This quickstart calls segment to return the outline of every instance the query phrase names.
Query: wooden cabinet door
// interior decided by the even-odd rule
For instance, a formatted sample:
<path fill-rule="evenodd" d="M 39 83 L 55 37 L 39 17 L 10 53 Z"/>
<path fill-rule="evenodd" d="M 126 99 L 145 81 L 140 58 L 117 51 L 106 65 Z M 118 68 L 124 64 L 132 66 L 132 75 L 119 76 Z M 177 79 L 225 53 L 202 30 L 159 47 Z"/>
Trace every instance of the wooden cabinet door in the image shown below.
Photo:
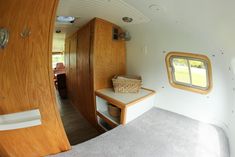
<path fill-rule="evenodd" d="M 91 23 L 90 23 L 78 30 L 78 34 L 77 55 L 77 62 L 78 90 L 78 99 L 79 97 L 78 107 L 82 113 L 90 122 L 94 123 L 95 121 L 95 111 L 93 93 L 93 77 L 91 71 L 92 71 L 91 67 L 92 61 L 92 54 L 90 53 L 91 45 Z"/>
<path fill-rule="evenodd" d="M 71 87 L 70 88 L 69 79 L 69 75 L 70 61 L 69 63 L 70 55 L 70 39 L 68 38 L 66 38 L 65 43 L 65 49 L 64 56 L 65 66 L 66 78 L 67 92 L 69 92 Z"/>
<path fill-rule="evenodd" d="M 70 44 L 69 61 L 69 74 L 68 78 L 69 84 L 69 96 L 71 100 L 74 104 L 77 102 L 77 77 L 76 73 L 77 69 L 77 59 L 76 61 L 77 55 L 77 33 L 76 33 L 70 37 Z"/>
<path fill-rule="evenodd" d="M 39 109 L 41 114 L 42 125 L 27 128 L 8 131 L 0 131 L 0 157 L 6 157 L 10 156 L 15 157 L 29 157 L 44 156 L 49 154 L 53 154 L 70 149 L 70 146 L 68 141 L 57 109 L 52 79 L 53 79 L 51 61 L 52 33 L 55 14 L 58 1 L 54 0 L 0 0 L 0 27 L 4 27 L 8 29 L 10 33 L 9 42 L 5 49 L 0 49 L 0 115 L 25 111 L 33 109 Z"/>
<path fill-rule="evenodd" d="M 95 21 L 95 33 L 94 31 L 95 36 L 93 52 L 94 64 L 93 62 L 95 80 L 94 78 L 94 90 L 96 90 L 104 88 L 108 88 L 112 87 L 112 83 L 111 79 L 116 75 L 122 75 L 126 73 L 126 45 L 124 40 L 112 40 L 112 33 L 113 28 L 117 28 L 121 33 L 123 31 L 117 26 L 104 20 L 96 18 Z"/>

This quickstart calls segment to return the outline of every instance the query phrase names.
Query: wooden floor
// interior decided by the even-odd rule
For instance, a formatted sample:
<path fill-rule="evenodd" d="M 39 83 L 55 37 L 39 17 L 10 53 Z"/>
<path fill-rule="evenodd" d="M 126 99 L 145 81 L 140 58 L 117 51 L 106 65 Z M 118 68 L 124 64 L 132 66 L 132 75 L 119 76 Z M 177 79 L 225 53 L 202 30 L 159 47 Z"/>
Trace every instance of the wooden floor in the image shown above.
<path fill-rule="evenodd" d="M 59 110 L 63 123 L 67 136 L 71 145 L 73 145 L 81 143 L 97 136 L 100 134 L 80 113 L 80 112 L 73 107 L 69 100 L 70 99 L 63 99 L 59 98 L 59 96 L 57 93 L 57 99 Z"/>

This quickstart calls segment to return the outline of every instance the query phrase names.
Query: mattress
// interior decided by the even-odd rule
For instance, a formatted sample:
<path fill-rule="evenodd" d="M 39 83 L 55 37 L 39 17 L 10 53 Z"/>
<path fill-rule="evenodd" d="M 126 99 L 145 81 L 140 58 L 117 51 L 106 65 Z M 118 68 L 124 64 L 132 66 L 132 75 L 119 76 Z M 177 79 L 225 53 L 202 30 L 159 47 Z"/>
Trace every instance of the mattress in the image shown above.
<path fill-rule="evenodd" d="M 221 128 L 194 120 L 178 114 L 156 108 L 155 107 L 133 121 L 124 126 L 121 125 L 95 138 L 72 147 L 70 151 L 65 152 L 54 155 L 51 157 L 229 157 L 229 147 L 228 140 L 224 132 Z"/>

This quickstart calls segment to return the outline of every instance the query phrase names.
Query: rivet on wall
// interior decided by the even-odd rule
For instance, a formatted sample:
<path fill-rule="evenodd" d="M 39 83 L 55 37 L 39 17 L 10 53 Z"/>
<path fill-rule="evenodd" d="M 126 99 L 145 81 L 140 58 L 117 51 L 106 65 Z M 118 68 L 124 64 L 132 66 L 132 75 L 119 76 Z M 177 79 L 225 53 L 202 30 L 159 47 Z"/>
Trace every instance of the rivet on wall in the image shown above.
<path fill-rule="evenodd" d="M 224 49 L 222 47 L 219 51 L 222 53 L 220 54 L 224 54 Z"/>
<path fill-rule="evenodd" d="M 174 22 L 177 24 L 181 23 L 177 20 Z"/>
<path fill-rule="evenodd" d="M 162 51 L 163 55 L 164 54 L 168 51 Z"/>
<path fill-rule="evenodd" d="M 214 53 L 212 56 L 213 57 L 215 57 Z"/>

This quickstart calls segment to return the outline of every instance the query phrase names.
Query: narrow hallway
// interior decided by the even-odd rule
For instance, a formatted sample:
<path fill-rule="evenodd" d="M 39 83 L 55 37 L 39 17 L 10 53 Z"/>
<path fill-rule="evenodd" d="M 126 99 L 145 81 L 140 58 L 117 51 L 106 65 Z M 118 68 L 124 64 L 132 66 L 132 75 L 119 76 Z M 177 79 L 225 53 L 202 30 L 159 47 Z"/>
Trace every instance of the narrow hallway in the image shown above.
<path fill-rule="evenodd" d="M 97 136 L 100 134 L 81 114 L 71 103 L 69 100 L 70 99 L 61 99 L 59 96 L 58 91 L 57 94 L 57 102 L 61 118 L 67 135 L 69 141 L 71 145 L 75 145 L 81 143 Z"/>

